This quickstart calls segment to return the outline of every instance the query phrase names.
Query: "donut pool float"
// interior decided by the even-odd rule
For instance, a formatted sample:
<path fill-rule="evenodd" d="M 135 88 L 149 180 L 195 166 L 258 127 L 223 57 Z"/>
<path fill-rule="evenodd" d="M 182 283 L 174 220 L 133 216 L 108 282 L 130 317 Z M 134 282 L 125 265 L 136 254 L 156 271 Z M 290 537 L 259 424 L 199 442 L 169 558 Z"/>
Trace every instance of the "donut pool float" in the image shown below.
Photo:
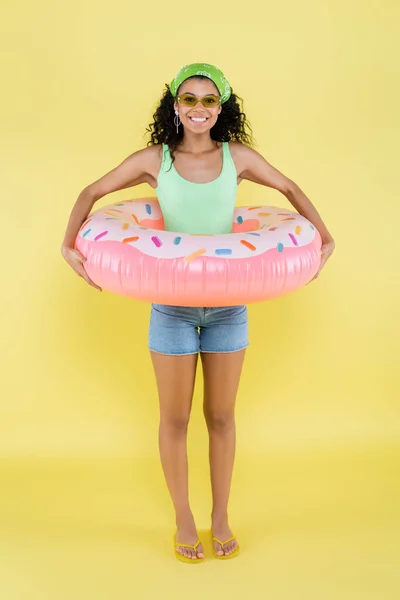
<path fill-rule="evenodd" d="M 81 227 L 74 245 L 86 258 L 85 269 L 91 279 L 102 288 L 115 293 L 140 300 L 169 305 L 210 307 L 246 304 L 275 298 L 297 290 L 309 282 L 318 270 L 321 258 L 321 237 L 317 230 L 306 218 L 295 212 L 272 206 L 244 206 L 234 208 L 232 234 L 202 235 L 165 231 L 161 209 L 156 198 L 142 198 L 107 205 L 91 213 Z"/>

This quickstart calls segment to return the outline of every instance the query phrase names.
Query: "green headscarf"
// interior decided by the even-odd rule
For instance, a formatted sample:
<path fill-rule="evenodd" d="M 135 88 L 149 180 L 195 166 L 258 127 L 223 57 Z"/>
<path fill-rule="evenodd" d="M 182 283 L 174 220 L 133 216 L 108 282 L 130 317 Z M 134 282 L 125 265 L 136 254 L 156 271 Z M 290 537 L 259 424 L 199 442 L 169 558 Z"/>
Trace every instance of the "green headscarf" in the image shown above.
<path fill-rule="evenodd" d="M 170 90 L 173 96 L 176 97 L 179 86 L 187 79 L 193 76 L 200 75 L 207 77 L 214 82 L 219 92 L 221 104 L 227 101 L 231 94 L 231 88 L 222 71 L 215 66 L 203 63 L 195 63 L 183 66 L 181 69 L 172 81 L 170 85 Z"/>

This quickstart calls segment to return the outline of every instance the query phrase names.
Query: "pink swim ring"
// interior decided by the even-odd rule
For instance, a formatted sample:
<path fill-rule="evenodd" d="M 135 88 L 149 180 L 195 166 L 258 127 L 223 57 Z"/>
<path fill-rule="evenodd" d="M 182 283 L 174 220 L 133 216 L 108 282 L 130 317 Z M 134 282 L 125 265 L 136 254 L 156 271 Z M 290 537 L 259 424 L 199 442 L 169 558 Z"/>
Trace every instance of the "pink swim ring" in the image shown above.
<path fill-rule="evenodd" d="M 74 245 L 86 258 L 85 268 L 90 278 L 100 287 L 124 296 L 156 303 L 185 306 L 223 306 L 253 303 L 282 296 L 301 288 L 313 278 L 320 265 L 322 244 L 320 234 L 308 220 L 296 212 L 272 206 L 241 206 L 234 209 L 232 234 L 202 235 L 165 231 L 162 213 L 157 198 L 142 198 L 107 205 L 91 213 L 80 229 Z"/>

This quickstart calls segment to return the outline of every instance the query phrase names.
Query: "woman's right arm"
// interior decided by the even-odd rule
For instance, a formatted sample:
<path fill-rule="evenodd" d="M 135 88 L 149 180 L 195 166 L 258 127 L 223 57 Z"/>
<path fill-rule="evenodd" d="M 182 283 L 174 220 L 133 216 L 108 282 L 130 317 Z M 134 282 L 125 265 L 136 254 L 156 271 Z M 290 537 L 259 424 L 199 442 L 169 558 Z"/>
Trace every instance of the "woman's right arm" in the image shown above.
<path fill-rule="evenodd" d="M 61 250 L 63 257 L 78 275 L 82 277 L 91 285 L 100 291 L 102 290 L 88 276 L 83 266 L 86 259 L 78 250 L 73 247 L 80 228 L 90 213 L 95 203 L 107 194 L 143 183 L 148 182 L 150 176 L 157 172 L 157 166 L 158 150 L 157 146 L 150 146 L 134 153 L 129 156 L 118 166 L 82 190 L 77 199 L 70 215 Z"/>

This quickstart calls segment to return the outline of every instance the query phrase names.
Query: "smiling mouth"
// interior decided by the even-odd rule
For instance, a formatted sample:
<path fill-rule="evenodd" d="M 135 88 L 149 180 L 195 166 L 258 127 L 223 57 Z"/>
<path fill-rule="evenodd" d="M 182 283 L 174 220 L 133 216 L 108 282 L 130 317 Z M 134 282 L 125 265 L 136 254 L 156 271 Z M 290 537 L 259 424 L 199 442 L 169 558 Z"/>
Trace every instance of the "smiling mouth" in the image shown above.
<path fill-rule="evenodd" d="M 208 119 L 209 118 L 203 117 L 204 118 L 196 117 L 189 117 L 189 118 L 193 123 L 200 124 L 205 123 Z"/>

